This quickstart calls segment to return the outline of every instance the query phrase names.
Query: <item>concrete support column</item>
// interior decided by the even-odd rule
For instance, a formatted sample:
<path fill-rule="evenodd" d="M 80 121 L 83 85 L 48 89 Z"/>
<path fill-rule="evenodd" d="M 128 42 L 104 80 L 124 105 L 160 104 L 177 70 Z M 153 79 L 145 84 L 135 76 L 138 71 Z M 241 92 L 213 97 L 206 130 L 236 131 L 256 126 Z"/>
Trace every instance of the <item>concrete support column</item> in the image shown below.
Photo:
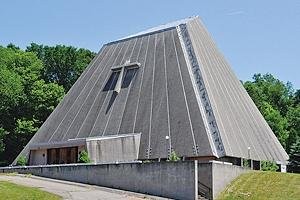
<path fill-rule="evenodd" d="M 194 175 L 195 185 L 195 200 L 199 199 L 198 198 L 198 161 L 196 160 L 195 159 L 194 163 L 195 177 Z"/>

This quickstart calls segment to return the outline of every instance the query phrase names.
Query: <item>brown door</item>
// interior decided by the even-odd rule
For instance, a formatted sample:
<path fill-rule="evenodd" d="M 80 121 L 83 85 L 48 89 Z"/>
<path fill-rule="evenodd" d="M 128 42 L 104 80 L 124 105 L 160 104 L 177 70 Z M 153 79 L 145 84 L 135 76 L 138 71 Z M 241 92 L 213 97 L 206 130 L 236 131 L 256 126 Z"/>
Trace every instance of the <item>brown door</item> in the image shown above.
<path fill-rule="evenodd" d="M 68 147 L 64 148 L 57 148 L 47 149 L 47 164 L 61 164 L 76 163 L 78 159 L 78 147 Z"/>

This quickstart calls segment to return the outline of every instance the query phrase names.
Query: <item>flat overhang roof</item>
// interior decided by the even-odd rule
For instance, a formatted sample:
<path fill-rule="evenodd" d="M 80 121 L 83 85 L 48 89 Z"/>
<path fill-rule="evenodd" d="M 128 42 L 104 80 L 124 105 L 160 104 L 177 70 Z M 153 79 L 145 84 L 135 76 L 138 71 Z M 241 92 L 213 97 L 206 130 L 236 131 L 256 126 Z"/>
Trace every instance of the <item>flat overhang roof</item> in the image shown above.
<path fill-rule="evenodd" d="M 36 143 L 29 146 L 30 150 L 48 149 L 51 148 L 61 148 L 68 147 L 81 146 L 86 145 L 86 142 L 91 141 L 103 140 L 114 139 L 122 138 L 127 137 L 132 137 L 142 134 L 140 133 L 133 133 L 129 134 L 111 135 L 106 136 L 94 137 L 82 138 L 78 138 L 70 139 L 66 141 L 53 142 L 45 143 Z"/>

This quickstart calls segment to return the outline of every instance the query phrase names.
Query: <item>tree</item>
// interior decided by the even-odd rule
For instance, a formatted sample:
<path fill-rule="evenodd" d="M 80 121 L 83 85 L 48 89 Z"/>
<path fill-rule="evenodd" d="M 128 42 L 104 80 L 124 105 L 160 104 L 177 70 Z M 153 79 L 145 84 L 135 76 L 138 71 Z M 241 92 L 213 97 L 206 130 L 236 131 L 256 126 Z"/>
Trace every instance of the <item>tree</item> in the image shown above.
<path fill-rule="evenodd" d="M 29 52 L 25 52 L 21 50 L 0 47 L 0 62 L 2 66 L 6 66 L 7 68 L 8 69 L 13 71 L 19 75 L 21 76 L 22 83 L 23 83 L 27 90 L 36 80 L 37 80 L 41 78 L 41 73 L 43 69 L 43 63 L 37 57 L 34 53 Z"/>
<path fill-rule="evenodd" d="M 66 91 L 70 88 L 94 56 L 95 54 L 89 50 L 59 45 L 52 47 L 45 46 L 32 43 L 25 52 L 15 45 L 9 44 L 6 48 L 0 46 L 0 114 L 0 165 L 6 165 L 11 162 L 23 148 L 54 109 L 64 96 Z"/>
<path fill-rule="evenodd" d="M 18 145 L 15 150 L 17 152 L 21 151 L 25 146 L 38 129 L 38 120 L 34 119 L 28 120 L 30 119 L 18 119 L 16 125 L 14 132 L 14 136 L 16 141 L 18 141 Z"/>
<path fill-rule="evenodd" d="M 42 61 L 38 59 L 35 53 L 23 51 L 11 44 L 8 48 L 0 47 L 0 113 L 0 165 L 6 165 L 12 162 L 12 161 L 28 142 L 40 126 L 50 114 L 64 96 L 64 88 L 55 83 L 47 83 L 42 79 L 44 70 Z"/>
<path fill-rule="evenodd" d="M 7 69 L 8 68 L 0 63 L 0 100 L 1 98 L 0 105 L 0 112 L 4 112 L 10 109 L 11 108 L 15 107 L 19 104 L 23 97 L 24 88 L 22 83 L 21 78 L 18 74 L 11 70 Z"/>
<path fill-rule="evenodd" d="M 261 75 L 263 74 L 256 74 L 252 77 L 254 81 L 245 81 L 244 86 L 254 102 L 259 109 L 262 107 L 264 102 L 268 102 L 274 109 L 279 111 L 281 115 L 285 116 L 290 106 L 292 105 L 293 101 L 293 94 L 294 92 L 291 83 L 289 82 L 285 84 L 281 81 L 275 78 L 273 75 L 269 74 Z"/>
<path fill-rule="evenodd" d="M 32 108 L 35 112 L 34 117 L 40 121 L 45 121 L 61 100 L 65 94 L 64 92 L 64 88 L 54 83 L 48 83 L 48 84 L 43 80 L 38 80 L 32 85 L 29 98 L 32 105 Z"/>
<path fill-rule="evenodd" d="M 46 82 L 58 83 L 60 85 L 64 87 L 65 91 L 68 91 L 86 67 L 91 61 L 96 54 L 88 50 L 82 48 L 78 49 L 74 47 L 62 45 L 57 45 L 53 47 L 45 46 L 33 43 L 25 50 L 29 52 L 35 52 L 38 58 L 42 60 L 44 64 L 44 68 L 43 77 Z"/>
<path fill-rule="evenodd" d="M 297 106 L 296 104 L 295 107 L 290 107 L 289 111 L 288 111 L 286 116 L 288 124 L 289 136 L 286 142 L 287 144 L 287 152 L 290 152 L 290 148 L 295 141 L 300 138 L 300 101 Z"/>
<path fill-rule="evenodd" d="M 0 129 L 0 156 L 3 151 L 4 153 L 5 147 L 4 139 L 7 134 L 7 133 L 1 126 Z"/>
<path fill-rule="evenodd" d="M 290 163 L 291 171 L 300 173 L 300 137 L 297 137 L 295 141 L 291 146 L 290 153 L 290 161 L 289 159 Z"/>
<path fill-rule="evenodd" d="M 279 140 L 289 154 L 291 144 L 295 141 L 295 138 L 299 136 L 300 128 L 300 100 L 300 94 L 299 90 L 294 91 L 292 85 L 289 81 L 285 84 L 270 74 L 260 75 L 262 74 L 255 74 L 253 77 L 253 81 L 245 81 L 244 86 L 250 96 Z"/>
<path fill-rule="evenodd" d="M 9 48 L 15 50 L 19 50 L 21 49 L 17 46 L 11 43 L 10 42 L 7 46 L 7 48 Z"/>
<path fill-rule="evenodd" d="M 294 97 L 294 104 L 296 105 L 300 105 L 300 89 L 299 89 L 297 90 L 296 91 Z"/>
<path fill-rule="evenodd" d="M 288 122 L 286 118 L 282 117 L 282 116 L 279 111 L 275 109 L 267 102 L 263 102 L 263 104 L 261 108 L 261 112 L 269 125 L 274 132 L 280 142 L 285 149 L 286 147 L 286 143 L 289 136 L 288 126 Z"/>

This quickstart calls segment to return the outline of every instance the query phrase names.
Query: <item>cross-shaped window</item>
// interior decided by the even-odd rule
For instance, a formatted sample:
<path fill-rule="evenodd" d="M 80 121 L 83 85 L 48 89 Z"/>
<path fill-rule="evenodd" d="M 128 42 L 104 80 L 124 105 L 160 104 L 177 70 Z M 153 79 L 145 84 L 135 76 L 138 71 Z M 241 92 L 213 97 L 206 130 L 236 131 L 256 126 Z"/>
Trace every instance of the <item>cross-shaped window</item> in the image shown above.
<path fill-rule="evenodd" d="M 111 68 L 112 71 L 110 76 L 104 88 L 103 87 L 103 91 L 106 91 L 113 90 L 118 93 L 120 92 L 121 88 L 125 88 L 129 86 L 137 71 L 140 65 L 140 63 L 134 62 L 135 63 L 131 63 L 127 61 L 126 63 L 120 66 L 115 66 Z"/>

